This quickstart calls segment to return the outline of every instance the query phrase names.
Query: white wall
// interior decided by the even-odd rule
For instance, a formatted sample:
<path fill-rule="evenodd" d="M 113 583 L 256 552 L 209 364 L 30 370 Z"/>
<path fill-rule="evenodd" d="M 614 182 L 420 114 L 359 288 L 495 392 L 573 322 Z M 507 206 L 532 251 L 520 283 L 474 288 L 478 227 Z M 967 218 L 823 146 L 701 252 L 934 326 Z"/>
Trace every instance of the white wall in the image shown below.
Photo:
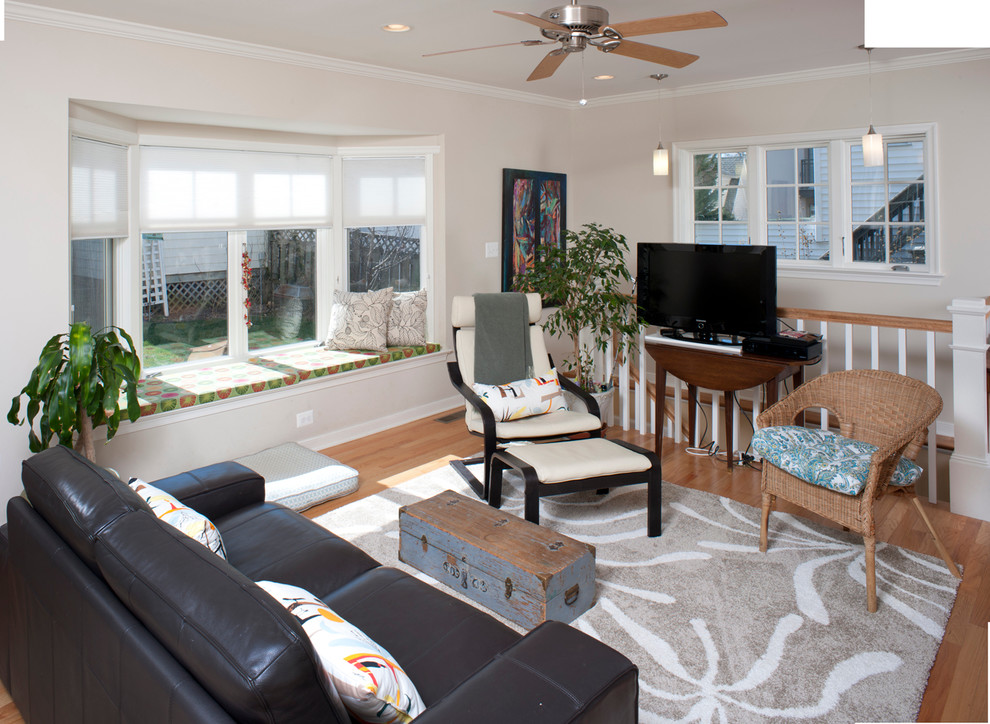
<path fill-rule="evenodd" d="M 5 41 L 0 44 L 0 238 L 6 270 L 0 290 L 4 352 L 0 362 L 0 403 L 12 398 L 25 383 L 45 340 L 68 326 L 67 167 L 69 99 L 78 99 L 264 118 L 273 130 L 299 130 L 301 123 L 313 128 L 378 129 L 396 136 L 434 135 L 442 139 L 445 208 L 440 216 L 440 248 L 446 259 L 446 277 L 434 281 L 445 310 L 451 295 L 500 289 L 500 259 L 484 259 L 484 244 L 501 240 L 501 169 L 507 167 L 560 171 L 566 157 L 561 129 L 569 112 L 559 108 L 327 71 L 319 69 L 7 20 Z M 124 428 L 110 446 L 99 448 L 99 462 L 150 478 L 254 451 L 287 440 L 310 438 L 322 444 L 362 434 L 381 422 L 397 424 L 404 414 L 425 414 L 442 398 L 455 403 L 443 364 L 431 364 L 381 380 L 334 386 L 303 395 L 277 396 L 262 405 L 226 408 L 180 425 Z M 0 501 L 20 492 L 20 461 L 28 455 L 26 428 L 0 425 Z M 316 424 L 299 430 L 294 427 L 295 412 L 314 408 Z M 437 336 L 446 344 L 449 334 L 445 320 Z"/>
<path fill-rule="evenodd" d="M 946 308 L 953 297 L 982 297 L 990 293 L 990 227 L 986 220 L 987 194 L 982 179 L 990 165 L 990 147 L 985 142 L 990 103 L 990 61 L 986 60 L 879 73 L 874 65 L 874 124 L 881 133 L 887 124 L 937 123 L 937 156 L 942 283 L 938 286 L 781 278 L 778 283 L 778 305 L 948 319 Z M 611 226 L 628 237 L 631 243 L 655 241 L 691 241 L 675 237 L 672 198 L 674 176 L 654 177 L 650 165 L 652 149 L 657 146 L 658 104 L 655 95 L 651 101 L 619 106 L 589 107 L 575 112 L 575 146 L 588 150 L 570 165 L 569 216 L 572 226 L 592 219 Z M 664 146 L 676 142 L 866 127 L 868 111 L 866 75 L 666 98 L 661 103 Z"/>

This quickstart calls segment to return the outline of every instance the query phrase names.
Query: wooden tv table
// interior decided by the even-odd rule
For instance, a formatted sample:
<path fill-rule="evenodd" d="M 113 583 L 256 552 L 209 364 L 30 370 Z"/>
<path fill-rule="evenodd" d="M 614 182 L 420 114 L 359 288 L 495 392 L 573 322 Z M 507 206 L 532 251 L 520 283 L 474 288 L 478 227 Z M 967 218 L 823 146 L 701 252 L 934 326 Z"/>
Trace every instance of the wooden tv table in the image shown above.
<path fill-rule="evenodd" d="M 725 400 L 725 434 L 728 470 L 732 470 L 734 457 L 733 430 L 734 392 L 758 386 L 765 386 L 768 407 L 778 400 L 778 383 L 792 377 L 795 387 L 804 382 L 804 367 L 818 362 L 821 356 L 807 360 L 792 360 L 744 353 L 710 345 L 674 340 L 658 336 L 648 336 L 646 342 L 646 349 L 656 364 L 655 418 L 656 422 L 655 446 L 658 457 L 662 456 L 663 411 L 666 399 L 666 373 L 671 374 L 687 383 L 688 389 L 690 435 L 694 436 L 697 402 L 697 388 L 701 388 L 723 392 Z"/>

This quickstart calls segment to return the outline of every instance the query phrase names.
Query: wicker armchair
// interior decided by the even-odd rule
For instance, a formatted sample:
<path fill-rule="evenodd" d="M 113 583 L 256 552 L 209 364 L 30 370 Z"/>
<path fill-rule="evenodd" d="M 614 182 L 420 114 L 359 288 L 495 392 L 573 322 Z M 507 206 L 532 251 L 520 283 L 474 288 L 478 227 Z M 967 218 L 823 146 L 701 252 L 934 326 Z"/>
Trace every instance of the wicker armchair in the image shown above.
<path fill-rule="evenodd" d="M 762 471 L 762 517 L 760 550 L 766 552 L 769 515 L 777 496 L 863 535 L 866 557 L 867 609 L 875 613 L 877 606 L 875 571 L 875 533 L 874 502 L 887 492 L 901 492 L 912 499 L 950 571 L 957 577 L 961 575 L 918 500 L 913 484 L 895 487 L 889 484 L 902 455 L 912 461 L 924 443 L 927 431 L 942 409 L 942 401 L 935 389 L 915 379 L 879 370 L 850 370 L 825 374 L 804 384 L 787 397 L 763 412 L 757 419 L 758 428 L 794 425 L 798 416 L 807 408 L 825 408 L 837 420 L 840 436 L 869 443 L 879 448 L 870 457 L 865 487 L 856 496 L 807 482 L 764 460 Z"/>

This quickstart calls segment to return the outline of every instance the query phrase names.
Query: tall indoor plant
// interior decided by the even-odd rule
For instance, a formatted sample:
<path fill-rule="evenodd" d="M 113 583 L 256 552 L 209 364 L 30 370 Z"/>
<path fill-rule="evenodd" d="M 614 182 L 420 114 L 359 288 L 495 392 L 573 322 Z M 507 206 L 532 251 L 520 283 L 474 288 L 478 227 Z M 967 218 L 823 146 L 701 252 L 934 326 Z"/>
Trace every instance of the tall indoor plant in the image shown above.
<path fill-rule="evenodd" d="M 53 436 L 64 446 L 73 446 L 90 460 L 95 461 L 93 428 L 106 424 L 108 441 L 114 437 L 122 416 L 119 400 L 122 387 L 126 397 L 126 417 L 133 422 L 140 416 L 137 388 L 141 366 L 131 338 L 122 328 L 110 327 L 93 334 L 88 323 L 75 323 L 67 333 L 55 335 L 46 343 L 27 384 L 13 400 L 7 419 L 13 425 L 28 423 L 30 451 L 38 452 L 48 447 Z M 26 416 L 21 420 L 21 399 L 27 396 Z M 34 428 L 34 420 L 40 414 L 37 434 Z"/>
<path fill-rule="evenodd" d="M 644 325 L 638 317 L 635 301 L 623 287 L 631 287 L 633 279 L 626 265 L 629 248 L 624 236 L 596 223 L 588 223 L 577 232 L 569 230 L 564 231 L 565 248 L 547 247 L 541 251 L 530 268 L 515 277 L 516 290 L 538 292 L 549 304 L 557 307 L 544 324 L 550 334 L 570 336 L 573 344 L 572 359 L 562 362 L 565 366 L 576 370 L 576 382 L 589 391 L 598 392 L 608 388 L 610 380 L 595 378 L 594 350 L 606 353 L 610 340 L 616 341 L 613 351 L 617 356 L 633 345 L 636 336 Z M 581 330 L 586 330 L 589 342 L 582 342 Z"/>

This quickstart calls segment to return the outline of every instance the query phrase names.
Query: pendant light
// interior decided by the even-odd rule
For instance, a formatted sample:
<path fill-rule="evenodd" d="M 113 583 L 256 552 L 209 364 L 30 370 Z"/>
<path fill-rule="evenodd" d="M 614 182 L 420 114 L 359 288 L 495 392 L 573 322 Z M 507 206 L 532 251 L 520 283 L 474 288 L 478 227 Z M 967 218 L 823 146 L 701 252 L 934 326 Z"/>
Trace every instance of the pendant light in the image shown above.
<path fill-rule="evenodd" d="M 867 167 L 884 166 L 884 152 L 882 135 L 875 130 L 873 124 L 872 65 L 872 48 L 861 47 L 868 53 L 868 76 L 870 111 L 868 132 L 862 138 L 863 164 Z"/>
<path fill-rule="evenodd" d="M 660 131 L 660 94 L 659 85 L 662 80 L 669 75 L 661 73 L 649 75 L 658 82 L 658 136 L 660 136 L 659 142 L 657 147 L 653 152 L 653 175 L 658 176 L 665 176 L 669 174 L 669 151 L 663 147 Z"/>

